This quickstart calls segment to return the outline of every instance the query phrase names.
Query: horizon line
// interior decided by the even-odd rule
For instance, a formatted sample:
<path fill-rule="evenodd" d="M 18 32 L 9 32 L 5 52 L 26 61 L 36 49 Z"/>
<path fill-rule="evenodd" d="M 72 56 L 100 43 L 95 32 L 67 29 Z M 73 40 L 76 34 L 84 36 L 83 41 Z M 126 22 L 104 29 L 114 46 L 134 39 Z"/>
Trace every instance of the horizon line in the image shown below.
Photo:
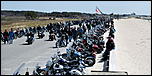
<path fill-rule="evenodd" d="M 54 11 L 50 12 L 46 11 L 34 10 L 19 10 L 7 9 L 1 9 L 1 11 L 30 11 L 39 12 L 46 13 L 59 12 L 75 12 L 80 13 L 93 14 L 97 14 L 95 13 L 91 13 L 78 11 Z M 150 15 L 146 14 L 136 14 L 137 13 L 133 12 L 131 13 L 120 13 L 122 14 L 119 13 L 120 14 L 118 15 L 129 14 L 135 13 L 136 15 L 146 15 L 151 16 L 151 13 Z M 118 13 L 113 13 L 114 14 L 118 14 Z M 109 14 L 113 14 L 112 13 L 109 13 Z M 106 12 L 106 14 L 107 14 L 107 13 Z"/>

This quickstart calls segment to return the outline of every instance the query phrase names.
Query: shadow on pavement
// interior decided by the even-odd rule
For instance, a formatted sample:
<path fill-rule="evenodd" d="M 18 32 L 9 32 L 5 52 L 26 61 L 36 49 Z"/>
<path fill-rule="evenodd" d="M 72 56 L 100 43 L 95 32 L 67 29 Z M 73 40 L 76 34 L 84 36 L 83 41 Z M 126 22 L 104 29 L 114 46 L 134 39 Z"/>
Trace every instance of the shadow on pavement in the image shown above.
<path fill-rule="evenodd" d="M 43 40 L 46 41 L 53 41 L 51 40 Z"/>
<path fill-rule="evenodd" d="M 58 48 L 56 47 L 52 46 L 54 47 L 49 47 L 52 48 Z"/>

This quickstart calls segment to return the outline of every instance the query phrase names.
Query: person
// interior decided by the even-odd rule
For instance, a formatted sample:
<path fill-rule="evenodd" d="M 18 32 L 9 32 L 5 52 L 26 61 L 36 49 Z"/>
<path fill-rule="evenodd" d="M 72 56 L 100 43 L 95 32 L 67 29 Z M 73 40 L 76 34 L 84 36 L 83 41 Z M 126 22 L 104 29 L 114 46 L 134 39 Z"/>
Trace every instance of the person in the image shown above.
<path fill-rule="evenodd" d="M 110 58 L 108 56 L 110 55 L 110 51 L 114 49 L 115 49 L 115 44 L 113 38 L 109 36 L 108 38 L 107 36 L 108 40 L 106 43 L 106 49 L 104 53 L 103 52 L 103 56 L 102 60 L 104 61 Z"/>
<path fill-rule="evenodd" d="M 99 39 L 99 43 L 98 44 L 102 52 L 104 50 L 105 46 L 104 47 L 105 43 L 103 36 L 100 36 Z"/>
<path fill-rule="evenodd" d="M 25 35 L 25 32 L 23 28 L 20 30 L 20 33 L 22 36 Z"/>
<path fill-rule="evenodd" d="M 5 42 L 4 41 L 3 32 L 1 30 L 1 41 Z"/>
<path fill-rule="evenodd" d="M 49 32 L 49 39 L 53 40 L 51 41 L 56 40 L 55 33 L 53 29 L 52 28 Z"/>
<path fill-rule="evenodd" d="M 15 38 L 16 40 L 19 36 L 20 31 L 19 30 L 21 29 L 17 28 L 15 34 L 16 37 Z"/>
<path fill-rule="evenodd" d="M 42 28 L 39 26 L 37 28 L 38 34 L 39 36 Z"/>
<path fill-rule="evenodd" d="M 89 22 L 86 24 L 88 31 L 91 29 L 91 24 Z"/>
<path fill-rule="evenodd" d="M 111 26 L 114 26 L 114 22 L 112 18 L 111 22 Z"/>
<path fill-rule="evenodd" d="M 23 35 L 27 36 L 26 35 L 29 31 L 29 30 L 26 26 L 25 28 L 25 34 Z"/>
<path fill-rule="evenodd" d="M 84 31 L 81 27 L 78 27 L 77 32 L 78 35 L 81 39 L 82 37 L 82 35 Z"/>
<path fill-rule="evenodd" d="M 5 45 L 7 41 L 8 44 L 8 39 L 9 35 L 8 30 L 7 32 L 6 28 L 3 34 L 4 39 L 4 43 Z"/>
<path fill-rule="evenodd" d="M 9 44 L 13 44 L 13 41 L 15 37 L 15 33 L 13 32 L 13 28 L 11 28 L 11 30 L 9 32 Z"/>
<path fill-rule="evenodd" d="M 84 35 L 87 29 L 85 24 L 83 24 L 82 27 L 84 31 L 83 32 Z"/>
<path fill-rule="evenodd" d="M 60 42 L 60 45 L 58 46 L 67 46 L 66 43 L 67 45 L 66 40 L 66 35 L 64 34 L 62 34 Z"/>
<path fill-rule="evenodd" d="M 67 38 L 69 38 L 69 42 L 71 42 L 72 38 L 72 28 L 69 28 L 71 29 L 67 31 L 69 37 Z"/>
<path fill-rule="evenodd" d="M 29 31 L 32 32 L 33 32 L 33 31 L 32 27 L 29 27 Z"/>
<path fill-rule="evenodd" d="M 35 25 L 33 28 L 33 33 L 35 34 L 37 31 Z"/>
<path fill-rule="evenodd" d="M 114 38 L 114 34 L 116 30 L 115 31 L 114 26 L 111 26 L 110 30 L 109 35 L 110 36 L 113 38 Z"/>
<path fill-rule="evenodd" d="M 65 34 L 66 46 L 67 46 L 69 42 L 68 41 L 69 37 L 67 33 L 65 33 Z"/>
<path fill-rule="evenodd" d="M 72 30 L 72 35 L 74 42 L 77 38 L 77 31 L 75 26 Z"/>

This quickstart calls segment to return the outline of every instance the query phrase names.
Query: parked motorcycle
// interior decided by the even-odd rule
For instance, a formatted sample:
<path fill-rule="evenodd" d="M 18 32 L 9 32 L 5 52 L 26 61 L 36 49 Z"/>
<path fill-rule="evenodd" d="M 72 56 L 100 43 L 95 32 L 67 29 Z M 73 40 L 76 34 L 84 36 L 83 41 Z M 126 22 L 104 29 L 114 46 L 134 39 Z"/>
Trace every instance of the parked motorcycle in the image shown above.
<path fill-rule="evenodd" d="M 39 39 L 41 39 L 46 35 L 42 32 L 40 32 L 38 35 Z"/>
<path fill-rule="evenodd" d="M 56 43 L 56 47 L 66 47 L 66 40 L 61 38 L 59 38 Z"/>
<path fill-rule="evenodd" d="M 52 32 L 49 36 L 49 40 L 52 40 L 50 41 L 56 40 L 55 34 L 53 33 Z"/>
<path fill-rule="evenodd" d="M 33 43 L 35 39 L 32 37 L 29 38 L 25 41 L 29 44 L 32 44 Z"/>

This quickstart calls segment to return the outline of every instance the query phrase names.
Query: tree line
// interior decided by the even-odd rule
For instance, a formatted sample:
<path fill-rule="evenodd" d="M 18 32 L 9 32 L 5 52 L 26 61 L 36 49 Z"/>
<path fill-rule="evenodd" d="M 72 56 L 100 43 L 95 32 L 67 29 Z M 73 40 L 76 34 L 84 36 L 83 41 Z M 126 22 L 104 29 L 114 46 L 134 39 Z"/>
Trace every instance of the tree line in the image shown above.
<path fill-rule="evenodd" d="M 2 15 L 5 16 L 25 16 L 27 20 L 28 19 L 37 19 L 39 17 L 68 17 L 73 18 L 88 17 L 92 17 L 96 15 L 94 14 L 85 13 L 77 12 L 55 12 L 47 13 L 43 12 L 29 11 L 16 11 L 6 10 L 2 10 L 1 13 L 1 17 Z"/>

